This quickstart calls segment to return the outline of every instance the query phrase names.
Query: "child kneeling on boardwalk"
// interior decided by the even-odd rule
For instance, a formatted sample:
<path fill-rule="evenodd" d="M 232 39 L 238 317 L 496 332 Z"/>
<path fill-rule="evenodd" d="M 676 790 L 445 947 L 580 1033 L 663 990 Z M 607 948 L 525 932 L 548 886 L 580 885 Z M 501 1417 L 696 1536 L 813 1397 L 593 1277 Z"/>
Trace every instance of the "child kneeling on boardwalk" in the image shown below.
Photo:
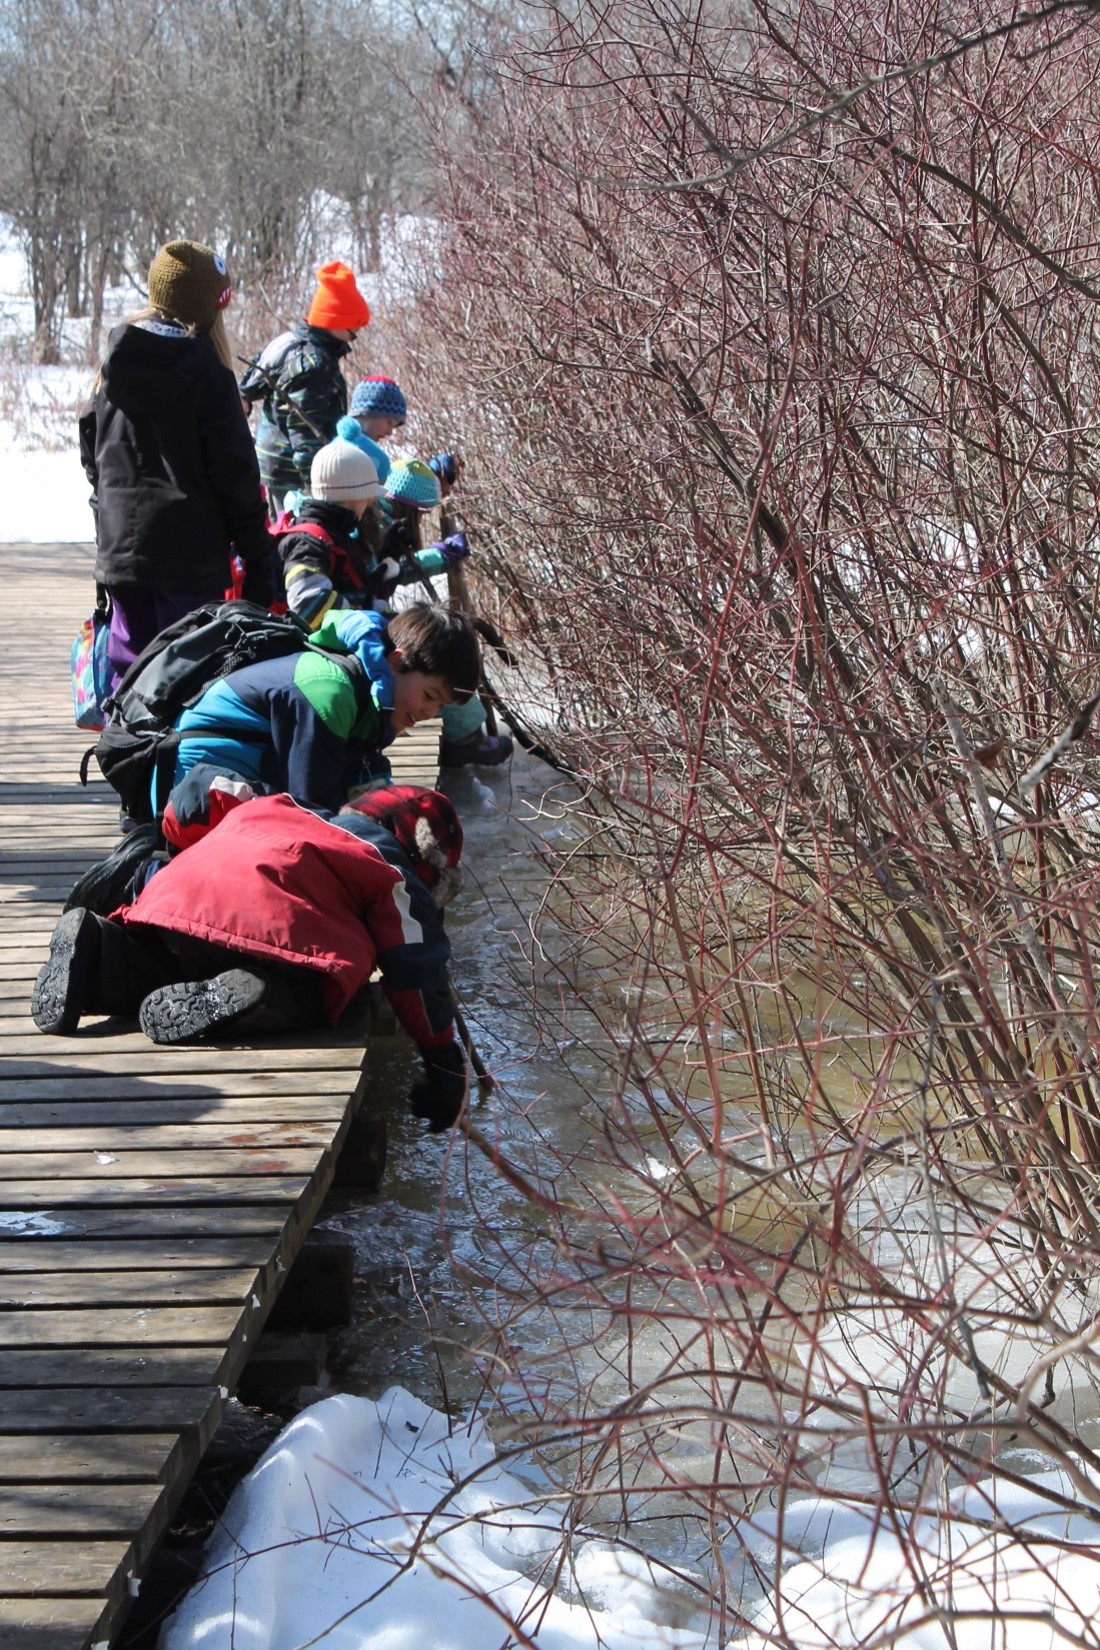
<path fill-rule="evenodd" d="M 285 794 L 256 797 L 238 782 L 195 773 L 188 782 L 206 798 L 206 823 L 178 830 L 184 848 L 152 877 L 134 902 L 103 918 L 77 906 L 61 917 L 33 991 L 30 1010 L 38 1029 L 70 1036 L 83 1014 L 138 1016 L 142 1030 L 157 1044 L 191 1043 L 216 1035 L 260 1008 L 295 1030 L 334 1023 L 377 966 L 396 1015 L 420 1048 L 426 1076 L 410 1093 L 411 1109 L 436 1132 L 456 1122 L 467 1092 L 466 1060 L 456 1040 L 441 908 L 458 889 L 462 830 L 451 803 L 440 793 L 408 785 L 368 793 L 335 815 L 310 811 Z M 166 834 L 174 831 L 174 808 L 165 815 Z"/>

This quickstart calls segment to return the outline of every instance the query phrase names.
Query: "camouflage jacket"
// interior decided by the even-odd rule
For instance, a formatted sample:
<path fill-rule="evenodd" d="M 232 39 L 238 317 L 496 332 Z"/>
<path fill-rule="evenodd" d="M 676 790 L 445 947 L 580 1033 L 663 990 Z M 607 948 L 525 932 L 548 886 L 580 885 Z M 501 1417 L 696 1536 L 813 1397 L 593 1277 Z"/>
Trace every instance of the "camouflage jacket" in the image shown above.
<path fill-rule="evenodd" d="M 256 440 L 261 476 L 266 488 L 281 495 L 290 488 L 309 491 L 311 462 L 316 451 L 335 437 L 337 421 L 347 413 L 348 391 L 340 365 L 351 346 L 330 331 L 302 322 L 269 343 L 239 383 L 241 395 L 251 405 L 259 401 L 260 411 Z"/>

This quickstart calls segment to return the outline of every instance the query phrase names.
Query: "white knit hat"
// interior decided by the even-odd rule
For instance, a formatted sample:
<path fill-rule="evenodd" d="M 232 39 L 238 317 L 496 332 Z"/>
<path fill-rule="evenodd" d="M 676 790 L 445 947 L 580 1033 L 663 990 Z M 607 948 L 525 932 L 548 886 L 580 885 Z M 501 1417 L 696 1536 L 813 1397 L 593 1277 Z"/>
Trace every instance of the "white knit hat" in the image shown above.
<path fill-rule="evenodd" d="M 319 450 L 311 462 L 310 494 L 315 499 L 332 502 L 359 510 L 367 503 L 378 498 L 382 492 L 375 467 L 369 456 L 354 444 L 338 437 Z"/>

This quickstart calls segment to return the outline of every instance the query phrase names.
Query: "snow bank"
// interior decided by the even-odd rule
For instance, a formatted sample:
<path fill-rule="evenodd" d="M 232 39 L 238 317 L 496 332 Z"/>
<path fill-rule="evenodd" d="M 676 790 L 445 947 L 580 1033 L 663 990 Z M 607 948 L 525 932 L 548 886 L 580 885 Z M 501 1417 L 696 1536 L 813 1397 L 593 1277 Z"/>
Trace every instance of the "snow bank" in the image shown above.
<path fill-rule="evenodd" d="M 377 1403 L 343 1394 L 300 1413 L 239 1487 L 207 1552 L 203 1577 L 161 1632 L 160 1650 L 299 1650 L 308 1643 L 329 1650 L 480 1650 L 509 1641 L 508 1624 L 520 1623 L 526 1642 L 544 1650 L 714 1650 L 715 1640 L 668 1624 L 678 1601 L 637 1554 L 574 1531 L 563 1541 L 564 1502 L 554 1512 L 500 1462 L 480 1420 L 458 1427 L 398 1387 Z M 1100 1492 L 1062 1472 L 1044 1472 L 1025 1487 L 989 1479 L 947 1498 L 939 1510 L 889 1513 L 808 1497 L 753 1522 L 749 1540 L 763 1575 L 775 1566 L 780 1527 L 784 1553 L 817 1551 L 784 1569 L 776 1599 L 758 1606 L 754 1630 L 733 1640 L 729 1650 L 765 1650 L 778 1644 L 813 1650 L 896 1644 L 919 1650 L 1054 1650 L 1067 1642 L 1095 1643 L 1092 1624 L 1100 1607 Z"/>
<path fill-rule="evenodd" d="M 334 1650 L 401 1650 L 406 1646 L 477 1650 L 509 1641 L 507 1622 L 521 1622 L 527 1640 L 542 1650 L 701 1650 L 706 1640 L 682 1629 L 655 1625 L 662 1601 L 647 1564 L 635 1555 L 571 1533 L 568 1561 L 561 1564 L 564 1506 L 555 1514 L 499 1463 L 481 1421 L 458 1427 L 399 1387 L 376 1403 L 344 1394 L 304 1410 L 284 1431 L 233 1496 L 205 1558 L 204 1575 L 160 1634 L 159 1650 L 294 1650 L 308 1643 Z"/>
<path fill-rule="evenodd" d="M 90 491 L 74 444 L 70 451 L 25 451 L 18 446 L 8 425 L 0 423 L 0 495 L 4 502 L 0 515 L 0 543 L 94 543 L 94 521 L 88 500 Z"/>
<path fill-rule="evenodd" d="M 776 1643 L 797 1645 L 799 1650 L 854 1650 L 867 1645 L 902 1646 L 909 1650 L 1050 1650 L 1070 1644 L 1096 1644 L 1095 1620 L 1100 1607 L 1100 1510 L 1060 1510 L 1049 1497 L 1080 1501 L 1080 1491 L 1064 1473 L 1044 1473 L 1027 1489 L 1002 1480 L 984 1481 L 951 1497 L 942 1516 L 892 1516 L 886 1511 L 843 1509 L 820 1500 L 795 1503 L 784 1514 L 784 1540 L 825 1545 L 821 1558 L 796 1564 L 782 1575 L 780 1608 L 772 1600 L 758 1612 L 757 1631 L 735 1641 L 736 1650 L 774 1650 Z M 1091 1500 L 1100 1509 L 1100 1489 Z"/>

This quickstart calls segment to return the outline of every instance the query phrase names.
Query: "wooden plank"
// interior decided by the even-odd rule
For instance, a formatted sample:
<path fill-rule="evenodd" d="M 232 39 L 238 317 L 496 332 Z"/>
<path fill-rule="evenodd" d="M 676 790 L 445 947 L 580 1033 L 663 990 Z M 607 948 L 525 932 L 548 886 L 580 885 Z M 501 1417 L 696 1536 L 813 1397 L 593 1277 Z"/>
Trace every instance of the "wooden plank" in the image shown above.
<path fill-rule="evenodd" d="M 231 1122 L 170 1124 L 150 1121 L 130 1107 L 113 1126 L 78 1126 L 75 1118 L 69 1127 L 45 1128 L 5 1127 L 0 1107 L 0 1154 L 53 1154 L 79 1161 L 81 1172 L 89 1158 L 118 1153 L 120 1160 L 145 1159 L 151 1151 L 173 1153 L 172 1167 L 178 1167 L 180 1158 L 253 1150 L 271 1150 L 282 1156 L 293 1149 L 298 1157 L 308 1151 L 311 1161 L 332 1142 L 334 1131 L 332 1119 L 298 1122 L 263 1118 L 259 1104 L 249 1108 L 248 1117 Z M 81 1143 L 79 1153 L 71 1150 L 78 1136 Z"/>
<path fill-rule="evenodd" d="M 0 1213 L 0 1237 L 45 1237 L 148 1238 L 174 1242 L 181 1237 L 207 1237 L 266 1233 L 277 1235 L 287 1230 L 286 1208 L 280 1203 L 165 1205 L 158 1202 L 149 1207 L 90 1208 L 70 1207 L 63 1209 L 16 1209 Z M 300 1217 L 297 1209 L 291 1218 L 290 1235 L 297 1233 Z"/>
<path fill-rule="evenodd" d="M 111 1585 L 126 1567 L 133 1568 L 133 1547 L 127 1540 L 97 1541 L 6 1541 L 0 1544 L 0 1593 L 10 1598 L 44 1596 L 100 1595 L 102 1601 Z"/>
<path fill-rule="evenodd" d="M 52 1182 L 0 1180 L 0 1210 L 64 1209 L 85 1204 L 130 1205 L 153 1202 L 163 1205 L 171 1203 L 210 1203 L 215 1196 L 233 1202 L 296 1203 L 312 1182 L 312 1178 L 257 1174 L 253 1176 L 224 1176 L 215 1190 L 208 1178 L 117 1179 L 110 1181 L 85 1178 L 60 1179 Z"/>
<path fill-rule="evenodd" d="M 0 1275 L 0 1312 L 21 1308 L 29 1312 L 58 1306 L 79 1307 L 94 1299 L 97 1307 L 131 1305 L 145 1307 L 174 1305 L 207 1306 L 246 1302 L 261 1286 L 255 1268 L 208 1268 L 184 1270 L 148 1269 L 134 1272 L 102 1271 L 7 1273 Z"/>
<path fill-rule="evenodd" d="M 241 1313 L 236 1305 L 196 1307 L 90 1305 L 84 1309 L 25 1311 L 0 1310 L 0 1348 L 111 1346 L 150 1348 L 167 1345 L 228 1345 L 234 1341 Z"/>
<path fill-rule="evenodd" d="M 120 1022 L 83 1021 L 77 1036 L 64 1038 L 36 1032 L 16 1033 L 4 1039 L 4 1055 L 24 1057 L 42 1065 L 71 1067 L 74 1077 L 85 1062 L 101 1061 L 105 1073 L 142 1074 L 153 1067 L 180 1075 L 190 1073 L 209 1076 L 218 1072 L 262 1072 L 269 1064 L 273 1070 L 309 1072 L 314 1064 L 357 1074 L 365 1052 L 361 1036 L 340 1031 L 326 1033 L 320 1048 L 290 1040 L 267 1039 L 261 1044 L 227 1043 L 176 1048 L 153 1044 L 140 1033 L 114 1035 L 110 1027 Z"/>
<path fill-rule="evenodd" d="M 7 1411 L 7 1391 L 33 1387 L 41 1392 L 53 1387 L 105 1387 L 115 1391 L 136 1387 L 189 1387 L 219 1388 L 235 1377 L 226 1373 L 230 1356 L 226 1349 L 214 1347 L 160 1347 L 152 1356 L 148 1350 L 67 1347 L 61 1352 L 54 1350 L 0 1350 L 0 1388 L 5 1389 L 3 1404 L 7 1428 L 12 1424 Z M 73 1419 L 61 1413 L 46 1430 L 60 1431 L 75 1424 Z"/>
<path fill-rule="evenodd" d="M 333 1124 L 340 1121 L 347 1107 L 346 1089 L 330 1098 L 274 1097 L 269 1101 L 259 1095 L 242 1101 L 213 1095 L 199 1103 L 192 1099 L 142 1100 L 139 1108 L 126 1098 L 119 1099 L 104 1091 L 102 1098 L 87 1100 L 49 1100 L 39 1103 L 35 1089 L 31 1098 L 17 1102 L 0 1100 L 0 1151 L 8 1149 L 7 1132 L 35 1129 L 44 1133 L 56 1129 L 88 1131 L 83 1139 L 115 1127 L 145 1131 L 162 1125 L 169 1129 L 185 1127 L 224 1130 L 230 1142 L 236 1130 L 269 1121 L 275 1129 L 285 1125 L 296 1134 L 322 1127 L 331 1135 Z"/>
<path fill-rule="evenodd" d="M 167 1149 L 163 1152 L 129 1148 L 116 1139 L 110 1149 L 102 1151 L 88 1150 L 19 1151 L 0 1154 L 0 1180 L 34 1178 L 45 1175 L 62 1180 L 155 1180 L 158 1171 L 166 1171 L 173 1181 L 197 1177 L 219 1181 L 231 1177 L 309 1175 L 318 1163 L 319 1150 L 275 1145 L 201 1150 Z"/>
<path fill-rule="evenodd" d="M 183 1269 L 250 1267 L 254 1270 L 277 1259 L 279 1244 L 271 1236 L 141 1240 L 88 1240 L 78 1243 L 45 1237 L 40 1240 L 8 1239 L 0 1243 L 0 1275 L 29 1273 L 39 1277 L 42 1273 L 124 1270 L 138 1274 L 170 1265 Z"/>
<path fill-rule="evenodd" d="M 49 1435 L 8 1437 L 0 1434 L 0 1484 L 54 1484 L 91 1482 L 122 1484 L 164 1481 L 175 1472 L 174 1461 L 180 1442 L 173 1435 L 131 1432 L 92 1437 L 65 1432 Z"/>
<path fill-rule="evenodd" d="M 63 1429 L 69 1432 L 97 1434 L 160 1431 L 173 1436 L 193 1426 L 209 1441 L 222 1409 L 221 1389 L 197 1385 L 159 1385 L 104 1389 L 60 1386 L 27 1390 L 9 1389 L 4 1392 L 4 1429 L 9 1435 L 55 1434 Z"/>
<path fill-rule="evenodd" d="M 259 1072 L 255 1069 L 225 1071 L 217 1082 L 210 1078 L 147 1069 L 134 1075 L 90 1070 L 77 1077 L 62 1075 L 40 1062 L 6 1060 L 0 1068 L 0 1102 L 130 1100 L 151 1101 L 166 1090 L 189 1103 L 207 1099 L 214 1109 L 224 1100 L 242 1100 L 250 1097 L 265 1102 L 305 1096 L 319 1104 L 322 1100 L 337 1102 L 347 1097 L 348 1071 L 345 1063 L 330 1067 L 323 1064 L 325 1051 L 322 1047 L 314 1075 L 304 1071 Z M 362 1073 L 362 1086 L 366 1086 L 366 1073 Z"/>
<path fill-rule="evenodd" d="M 87 1646 L 106 1641 L 100 1630 L 105 1608 L 103 1597 L 73 1598 L 21 1598 L 9 1601 L 0 1596 L 0 1644 L 7 1650 L 87 1650 Z M 3 1584 L 3 1570 L 0 1566 L 0 1591 Z"/>
<path fill-rule="evenodd" d="M 97 1538 L 118 1537 L 139 1538 L 143 1528 L 156 1514 L 165 1494 L 163 1484 L 131 1483 L 123 1485 L 103 1484 L 47 1484 L 9 1485 L 0 1490 L 0 1543 L 13 1538 L 52 1538 L 66 1535 Z"/>

